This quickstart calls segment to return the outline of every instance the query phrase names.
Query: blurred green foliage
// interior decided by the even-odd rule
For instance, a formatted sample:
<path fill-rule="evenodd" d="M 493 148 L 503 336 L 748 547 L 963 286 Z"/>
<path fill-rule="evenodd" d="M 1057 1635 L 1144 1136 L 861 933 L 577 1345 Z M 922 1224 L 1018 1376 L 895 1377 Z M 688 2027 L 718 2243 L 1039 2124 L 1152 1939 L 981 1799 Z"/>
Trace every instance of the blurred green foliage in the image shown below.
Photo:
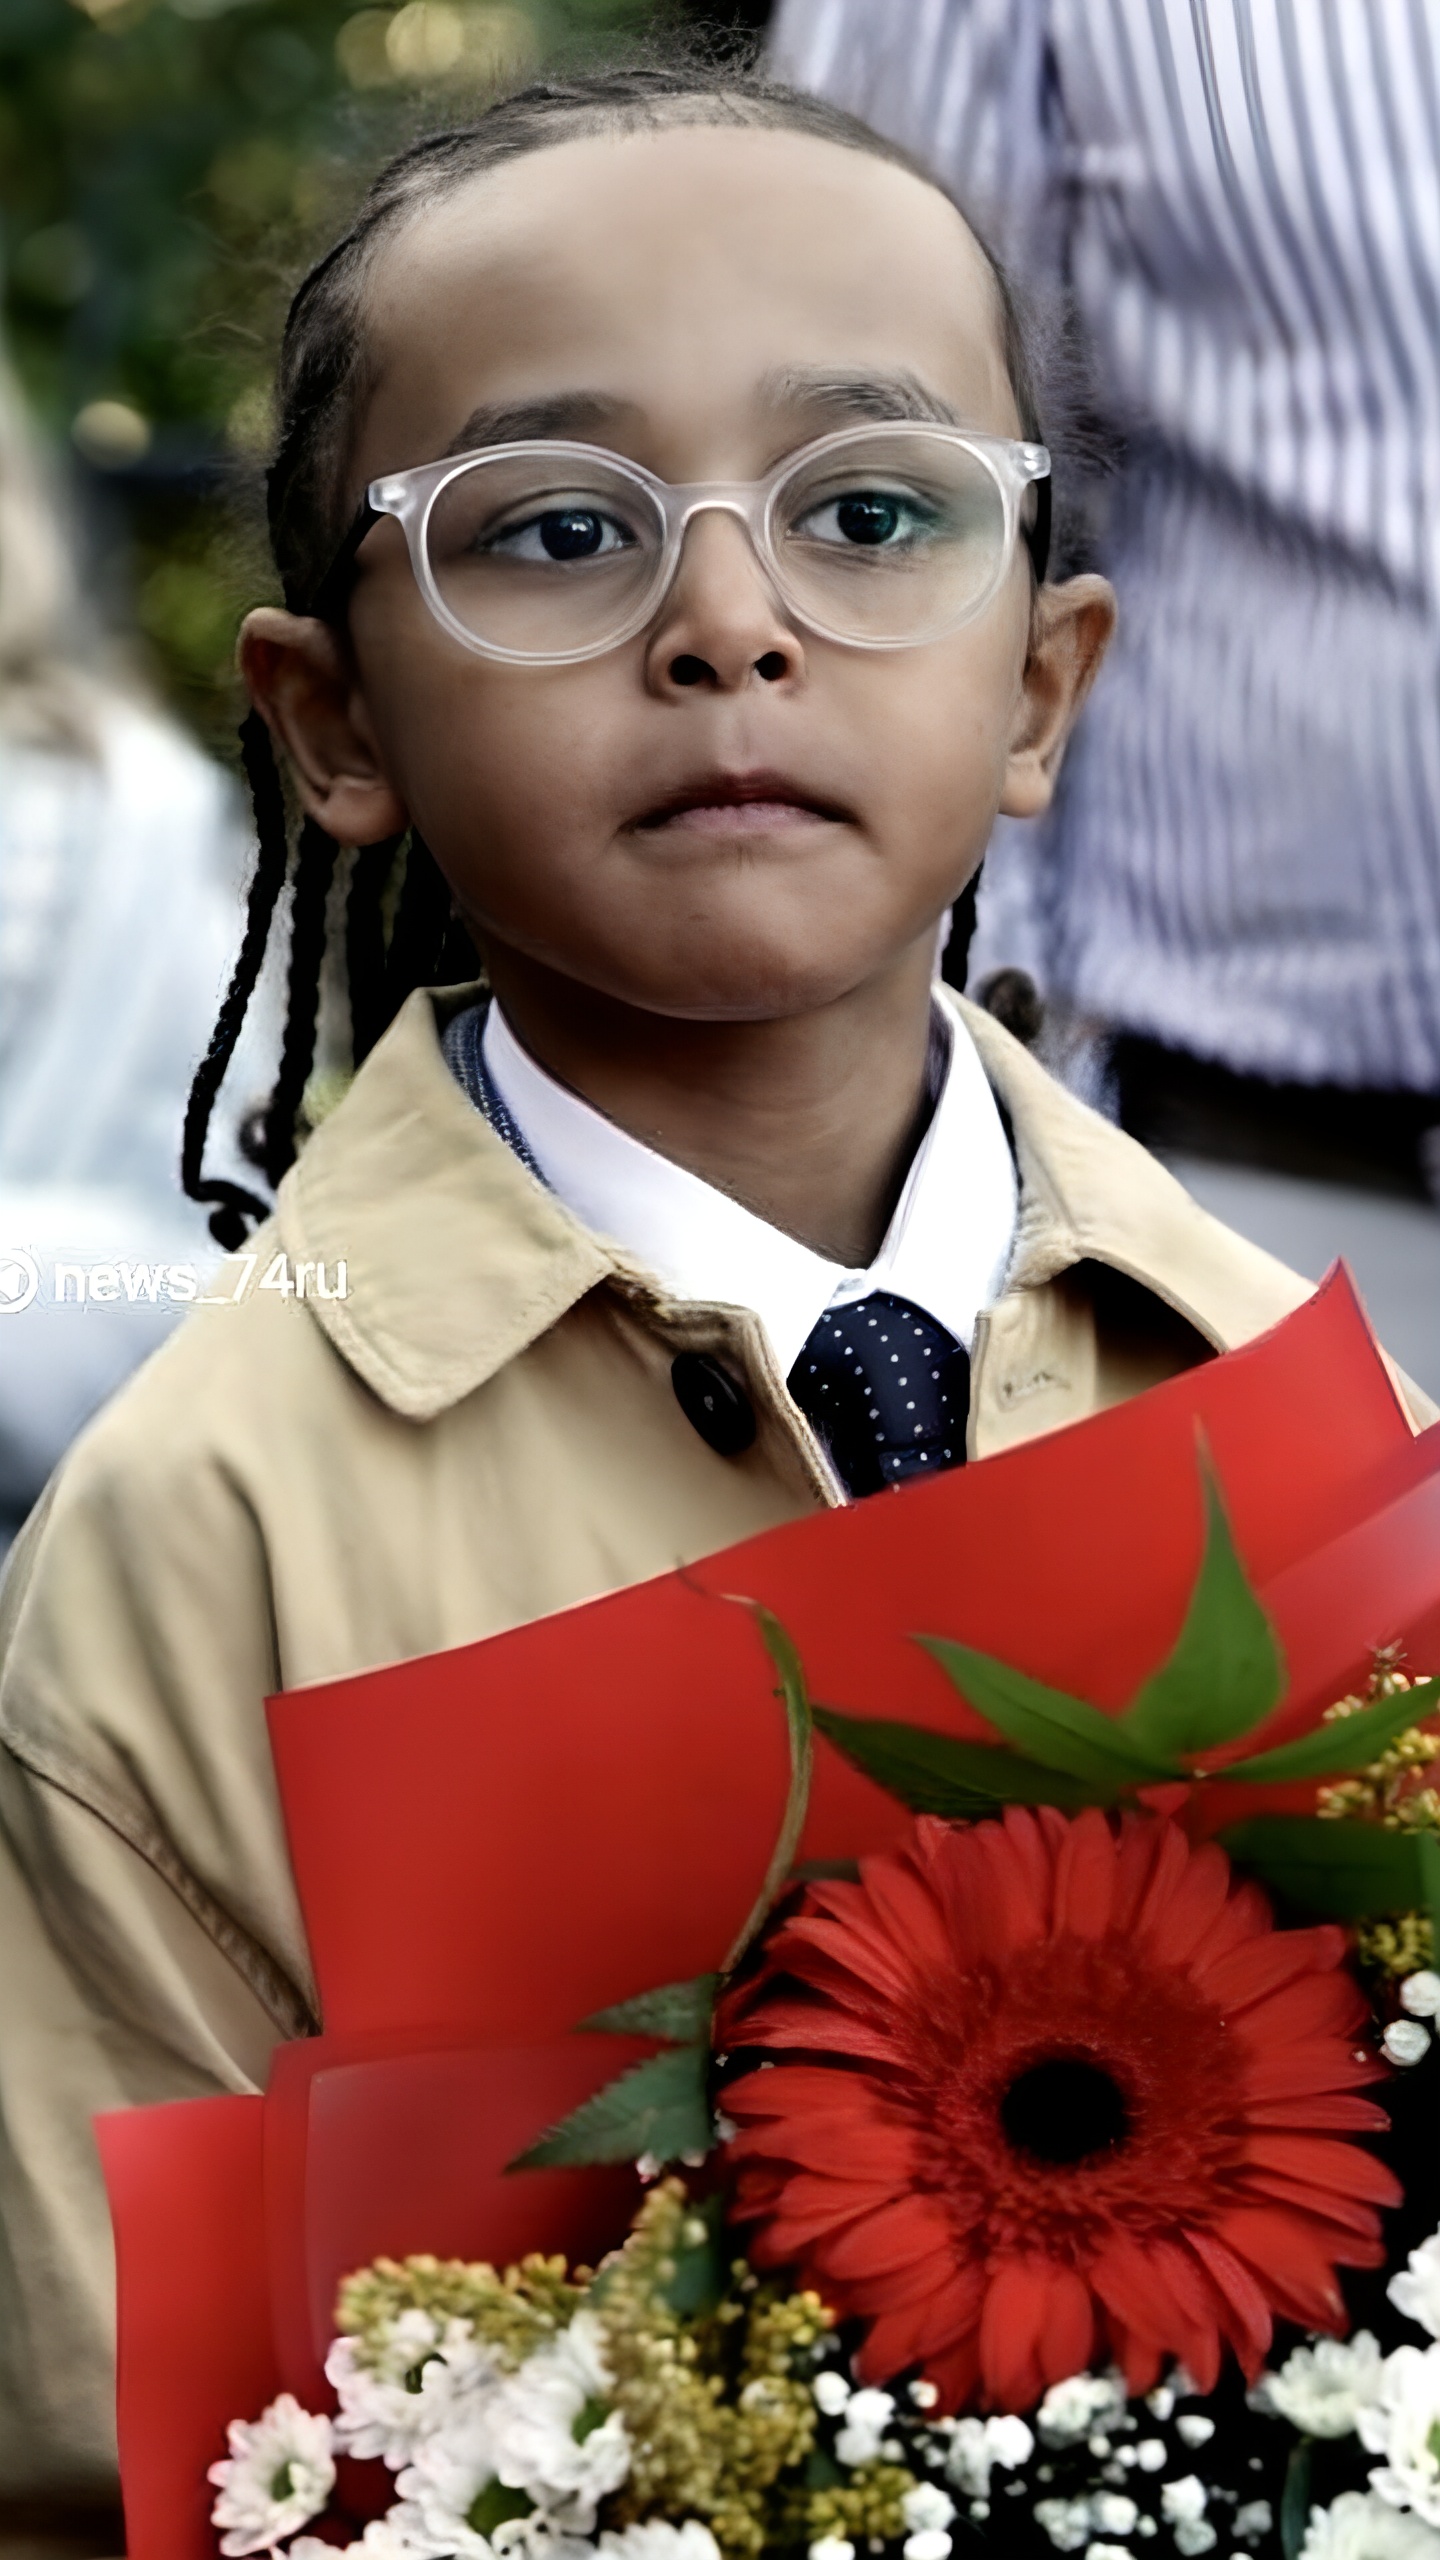
<path fill-rule="evenodd" d="M 702 14 L 754 25 L 764 9 L 687 10 L 682 0 L 162 0 L 0 0 L 0 261 L 8 348 L 51 439 L 72 456 L 95 543 L 97 580 L 118 614 L 134 613 L 163 688 L 203 735 L 218 737 L 233 721 L 232 639 L 240 610 L 270 590 L 253 489 L 269 435 L 269 366 L 285 302 L 299 272 L 378 158 L 427 123 L 464 110 L 522 71 L 604 41 Z"/>

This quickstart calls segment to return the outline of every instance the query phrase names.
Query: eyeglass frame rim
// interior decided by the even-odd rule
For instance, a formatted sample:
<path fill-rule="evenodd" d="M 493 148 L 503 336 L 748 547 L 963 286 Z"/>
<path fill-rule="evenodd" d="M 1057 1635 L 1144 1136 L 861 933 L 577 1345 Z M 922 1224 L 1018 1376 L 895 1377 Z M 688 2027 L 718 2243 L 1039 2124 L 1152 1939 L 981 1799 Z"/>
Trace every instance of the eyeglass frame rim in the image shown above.
<path fill-rule="evenodd" d="M 944 638 L 984 611 L 998 591 L 1018 539 L 1029 551 L 1037 585 L 1045 581 L 1052 525 L 1052 459 L 1046 446 L 1031 439 L 999 437 L 937 421 L 906 419 L 865 422 L 831 431 L 798 447 L 757 480 L 671 483 L 616 450 L 580 440 L 532 437 L 473 449 L 373 479 L 305 612 L 332 625 L 342 619 L 342 587 L 370 530 L 388 516 L 400 524 L 416 583 L 435 620 L 469 652 L 494 662 L 537 667 L 582 663 L 626 644 L 659 608 L 674 579 L 686 533 L 694 514 L 719 508 L 745 522 L 763 569 L 769 572 L 764 549 L 755 539 L 756 498 L 765 542 L 769 546 L 769 516 L 776 495 L 808 458 L 842 444 L 914 433 L 935 437 L 977 452 L 999 487 L 1005 514 L 1005 537 L 995 583 L 959 619 L 926 639 Z M 654 591 L 617 632 L 580 650 L 552 654 L 512 651 L 478 639 L 449 611 L 434 579 L 425 538 L 434 504 L 455 478 L 486 461 L 512 459 L 536 450 L 602 463 L 635 480 L 655 497 L 666 529 Z M 803 626 L 836 645 L 887 650 L 928 644 L 918 640 L 871 640 L 833 631 L 793 605 L 781 588 L 781 601 Z M 1027 487 L 1036 489 L 1035 516 L 1029 526 L 1020 521 L 1020 507 Z M 379 503 L 377 492 L 403 491 L 400 505 Z"/>

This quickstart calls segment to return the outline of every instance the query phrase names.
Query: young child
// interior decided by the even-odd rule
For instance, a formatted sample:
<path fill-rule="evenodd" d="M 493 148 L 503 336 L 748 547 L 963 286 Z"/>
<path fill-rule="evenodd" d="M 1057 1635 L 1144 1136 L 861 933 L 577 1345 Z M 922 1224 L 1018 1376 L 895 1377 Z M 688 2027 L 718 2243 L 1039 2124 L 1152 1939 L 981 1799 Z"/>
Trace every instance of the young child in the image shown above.
<path fill-rule="evenodd" d="M 4 2489 L 14 2498 L 103 2496 L 111 2458 L 106 2220 L 87 2122 L 99 2107 L 259 2084 L 272 2043 L 312 2024 L 314 1994 L 276 1809 L 261 1703 L 267 1692 L 462 1643 L 690 1559 L 774 1523 L 1046 1431 L 1259 1332 L 1300 1300 L 1305 1285 L 1204 1217 L 1141 1151 L 1072 1101 L 990 1019 L 933 988 L 938 926 L 977 868 L 996 812 L 1039 813 L 1112 623 L 1102 580 L 1044 584 L 1047 461 L 1005 285 L 950 203 L 888 145 L 823 106 L 758 84 L 644 73 L 531 91 L 398 160 L 297 297 L 286 336 L 272 525 L 290 609 L 252 613 L 242 643 L 262 852 L 243 956 L 187 1139 L 187 1179 L 241 1247 L 247 1200 L 200 1172 L 204 1119 L 288 862 L 273 737 L 301 802 L 289 1030 L 266 1141 L 274 1174 L 294 1153 L 335 847 L 357 847 L 347 931 L 359 1052 L 405 991 L 441 977 L 451 901 L 484 959 L 488 986 L 413 993 L 283 1183 L 276 1218 L 231 1260 L 222 1291 L 91 1428 L 22 1535 L 4 1600 L 5 2038 L 0 2066 Z M 404 892 L 385 961 L 381 902 L 406 834 Z"/>

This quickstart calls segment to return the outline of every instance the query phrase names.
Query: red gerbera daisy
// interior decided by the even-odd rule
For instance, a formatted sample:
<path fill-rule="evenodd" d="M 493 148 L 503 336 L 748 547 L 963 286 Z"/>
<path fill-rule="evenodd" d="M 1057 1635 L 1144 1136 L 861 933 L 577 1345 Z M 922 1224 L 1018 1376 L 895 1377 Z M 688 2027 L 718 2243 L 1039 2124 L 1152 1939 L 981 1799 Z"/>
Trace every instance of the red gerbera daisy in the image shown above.
<path fill-rule="evenodd" d="M 1377 2207 L 1400 2201 L 1396 2180 L 1367 2150 L 1337 2137 L 1385 2125 L 1382 2110 L 1353 2092 L 1383 2071 L 1364 2041 L 1368 2013 L 1336 1926 L 1276 1931 L 1260 1890 L 1236 1879 L 1218 1845 L 1194 1846 L 1165 1818 L 1015 1809 L 966 1829 L 921 1819 L 905 1848 L 863 1861 L 861 1882 L 816 1885 L 771 1940 L 761 1974 L 726 2004 L 720 2039 L 731 2046 L 812 2050 L 828 2060 L 766 2064 L 726 2088 L 741 2218 L 758 2225 L 750 2255 L 760 2266 L 796 2266 L 837 2311 L 868 2322 L 857 2369 L 875 2383 L 917 2366 L 938 2385 L 944 2406 L 1021 2410 L 1108 2347 L 1135 2393 L 1151 2388 L 1167 2357 L 1181 2359 L 1203 2392 L 1213 2388 L 1226 2340 L 1250 2377 L 1264 2362 L 1276 2313 L 1312 2329 L 1342 2331 L 1347 2321 L 1334 2266 L 1381 2263 Z"/>

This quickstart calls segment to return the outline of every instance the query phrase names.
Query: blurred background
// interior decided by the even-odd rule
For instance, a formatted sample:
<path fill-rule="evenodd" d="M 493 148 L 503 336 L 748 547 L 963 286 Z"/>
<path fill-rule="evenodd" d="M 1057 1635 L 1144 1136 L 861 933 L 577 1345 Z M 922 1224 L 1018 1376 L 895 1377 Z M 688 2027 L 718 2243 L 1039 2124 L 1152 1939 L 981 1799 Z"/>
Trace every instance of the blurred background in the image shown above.
<path fill-rule="evenodd" d="M 210 1240 L 175 1180 L 184 1097 L 234 954 L 252 835 L 235 778 L 234 631 L 245 607 L 275 596 L 261 506 L 272 358 L 291 286 L 386 153 L 533 70 L 684 30 L 767 50 L 780 74 L 848 105 L 916 152 L 983 227 L 1026 297 L 1056 466 L 1060 568 L 1101 567 L 1120 591 L 1121 631 L 1042 826 L 997 830 L 975 915 L 959 911 L 949 965 L 1078 1092 L 1163 1154 L 1203 1204 L 1311 1277 L 1345 1254 L 1391 1352 L 1440 1399 L 1440 12 L 1367 0 L 776 0 L 0 0 L 0 1318 L 0 1457 L 0 1552 L 72 1432 L 182 1311 L 146 1285 L 83 1311 L 40 1303 L 29 1276 L 64 1253 L 186 1256 L 203 1273 Z M 224 1091 L 213 1162 L 252 1183 L 239 1143 L 273 1076 L 283 948 Z"/>
<path fill-rule="evenodd" d="M 356 175 L 410 135 L 532 68 L 656 26 L 762 27 L 765 6 L 665 7 L 646 0 L 416 0 L 357 8 L 343 0 L 4 0 L 0 8 L 0 267 L 10 359 L 73 487 L 98 598 L 114 631 L 133 634 L 146 672 L 198 736 L 219 745 L 235 728 L 234 635 L 240 611 L 271 589 L 252 488 L 270 433 L 269 376 L 288 291 L 328 218 L 353 197 Z"/>

